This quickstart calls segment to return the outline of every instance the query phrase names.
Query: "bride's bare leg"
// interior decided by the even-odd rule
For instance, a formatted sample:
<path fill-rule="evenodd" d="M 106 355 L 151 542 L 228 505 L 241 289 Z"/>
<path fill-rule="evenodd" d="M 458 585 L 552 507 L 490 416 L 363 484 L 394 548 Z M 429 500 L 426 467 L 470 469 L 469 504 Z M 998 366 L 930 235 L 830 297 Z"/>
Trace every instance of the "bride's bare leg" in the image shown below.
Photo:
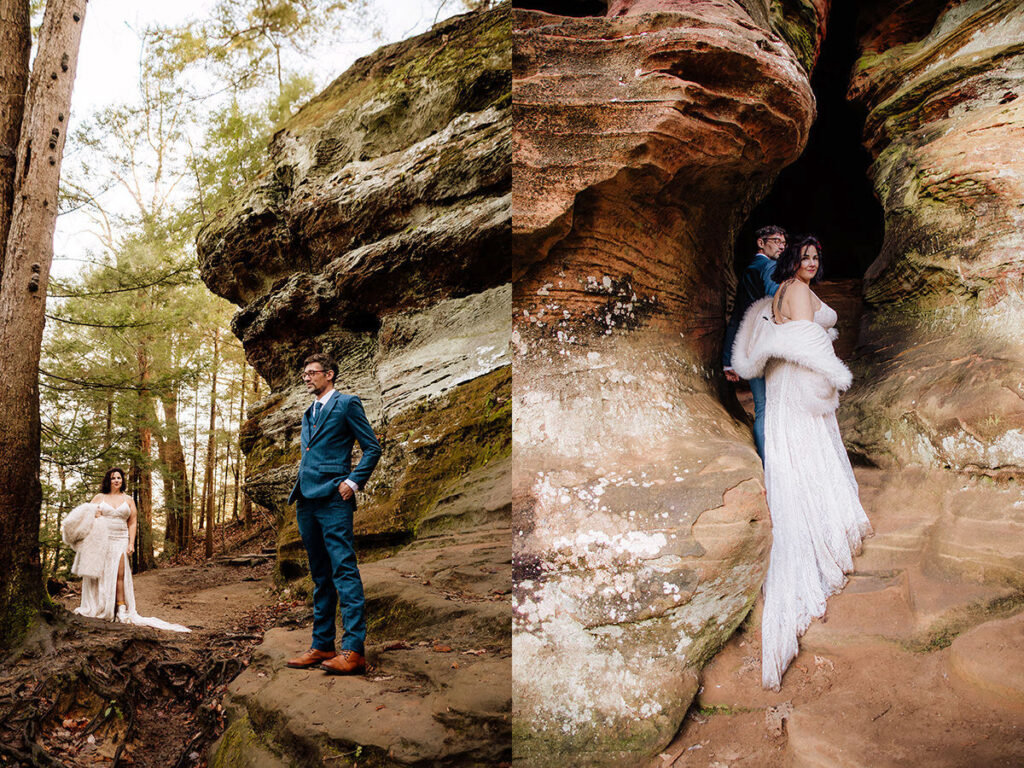
<path fill-rule="evenodd" d="M 123 554 L 119 560 L 119 565 L 116 584 L 116 604 L 122 604 L 125 602 L 124 577 L 125 561 L 125 557 Z"/>

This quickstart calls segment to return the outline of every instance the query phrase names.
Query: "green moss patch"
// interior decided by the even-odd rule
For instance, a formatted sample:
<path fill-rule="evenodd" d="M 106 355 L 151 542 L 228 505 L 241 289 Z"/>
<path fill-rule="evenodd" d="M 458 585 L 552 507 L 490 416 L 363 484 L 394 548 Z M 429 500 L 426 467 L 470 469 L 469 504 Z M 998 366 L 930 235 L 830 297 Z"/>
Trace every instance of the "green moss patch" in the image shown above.
<path fill-rule="evenodd" d="M 506 366 L 457 387 L 439 398 L 425 402 L 403 413 L 388 425 L 385 441 L 385 457 L 389 465 L 373 485 L 373 497 L 361 506 L 357 514 L 356 535 L 397 531 L 415 532 L 417 524 L 429 514 L 442 496 L 465 474 L 511 454 L 511 368 Z"/>
<path fill-rule="evenodd" d="M 905 649 L 917 653 L 929 653 L 949 647 L 959 635 L 981 624 L 991 620 L 1007 618 L 1024 610 L 1024 588 L 1020 588 L 1013 593 L 987 601 L 979 602 L 952 612 L 923 633 L 901 643 Z"/>

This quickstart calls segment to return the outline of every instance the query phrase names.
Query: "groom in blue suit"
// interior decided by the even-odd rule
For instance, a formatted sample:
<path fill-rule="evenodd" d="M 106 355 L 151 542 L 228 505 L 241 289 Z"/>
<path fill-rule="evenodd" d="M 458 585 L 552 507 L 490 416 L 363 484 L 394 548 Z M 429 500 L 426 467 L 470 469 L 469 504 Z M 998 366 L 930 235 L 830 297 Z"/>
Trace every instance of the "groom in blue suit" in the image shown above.
<path fill-rule="evenodd" d="M 305 359 L 302 380 L 316 399 L 303 415 L 301 427 L 301 459 L 297 479 L 287 503 L 296 503 L 298 527 L 307 552 L 313 584 L 314 617 L 312 647 L 303 654 L 287 662 L 288 667 L 304 669 L 317 665 L 329 674 L 360 674 L 365 672 L 364 646 L 366 633 L 364 596 L 354 548 L 353 517 L 356 506 L 355 492 L 363 488 L 379 460 L 381 449 L 358 397 L 338 392 L 333 388 L 338 369 L 336 362 L 326 354 L 314 354 Z M 344 633 L 339 654 L 335 652 L 336 609 L 340 599 Z M 362 450 L 362 457 L 355 469 L 351 468 L 352 448 L 357 439 Z"/>
<path fill-rule="evenodd" d="M 726 330 L 723 352 L 723 370 L 728 381 L 735 383 L 741 379 L 731 365 L 732 350 L 735 337 L 745 313 L 754 302 L 766 296 L 774 296 L 779 286 L 772 278 L 778 258 L 786 246 L 786 232 L 780 226 L 768 225 L 756 231 L 757 254 L 744 271 L 738 284 L 732 316 Z M 753 431 L 756 449 L 763 462 L 764 458 L 764 426 L 766 395 L 765 378 L 756 378 L 749 381 L 755 408 L 755 415 Z"/>

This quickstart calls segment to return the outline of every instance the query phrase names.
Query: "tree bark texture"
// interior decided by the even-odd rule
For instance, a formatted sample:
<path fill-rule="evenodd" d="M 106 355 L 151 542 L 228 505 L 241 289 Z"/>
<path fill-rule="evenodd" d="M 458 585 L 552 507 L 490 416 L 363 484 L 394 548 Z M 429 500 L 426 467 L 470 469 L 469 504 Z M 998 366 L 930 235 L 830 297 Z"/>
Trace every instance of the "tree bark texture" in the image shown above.
<path fill-rule="evenodd" d="M 144 571 L 155 567 L 153 532 L 152 452 L 153 426 L 157 423 L 152 394 L 149 389 L 151 378 L 151 362 L 146 344 L 143 340 L 136 348 L 136 357 L 139 389 L 136 410 L 136 450 L 138 458 L 138 475 L 136 488 L 138 521 L 136 547 L 137 557 L 137 571 Z"/>
<path fill-rule="evenodd" d="M 14 195 L 14 181 L 16 170 L 16 151 L 23 118 L 25 95 L 28 81 L 31 40 L 29 0 L 0 0 L 0 275 L 3 270 L 3 254 L 9 231 Z"/>
<path fill-rule="evenodd" d="M 161 399 L 164 415 L 165 425 L 164 458 L 170 490 L 165 496 L 165 502 L 167 506 L 167 528 L 165 536 L 165 552 L 173 556 L 182 550 L 187 544 L 186 524 L 190 516 L 191 498 L 189 485 L 186 481 L 187 474 L 185 458 L 180 436 L 180 428 L 177 418 L 178 396 L 176 388 L 170 395 Z"/>
<path fill-rule="evenodd" d="M 22 123 L 17 146 L 9 230 L 0 261 L 4 267 L 0 281 L 0 416 L 0 527 L 5 532 L 0 541 L 0 605 L 0 647 L 9 647 L 19 641 L 38 610 L 44 595 L 39 555 L 39 532 L 41 497 L 40 470 L 40 430 L 38 369 L 45 316 L 45 297 L 52 256 L 60 170 L 68 123 L 68 114 L 87 0 L 48 0 L 38 50 L 28 82 Z M 5 15 L 12 6 L 3 4 Z"/>

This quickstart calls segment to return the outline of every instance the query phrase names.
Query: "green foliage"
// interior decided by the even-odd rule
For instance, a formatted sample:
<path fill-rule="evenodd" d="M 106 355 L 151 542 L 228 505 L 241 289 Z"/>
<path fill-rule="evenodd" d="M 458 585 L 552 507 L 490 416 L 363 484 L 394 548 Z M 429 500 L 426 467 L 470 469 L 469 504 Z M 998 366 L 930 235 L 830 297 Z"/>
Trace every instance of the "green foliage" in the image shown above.
<path fill-rule="evenodd" d="M 290 54 L 307 54 L 316 42 L 340 27 L 343 22 L 355 20 L 366 7 L 362 0 L 217 0 L 206 19 L 175 27 L 154 27 L 147 34 L 153 53 L 168 70 L 186 72 L 198 67 L 207 75 L 229 86 L 235 92 L 264 88 L 269 84 L 277 84 L 278 94 L 284 94 L 289 78 L 284 61 Z"/>

